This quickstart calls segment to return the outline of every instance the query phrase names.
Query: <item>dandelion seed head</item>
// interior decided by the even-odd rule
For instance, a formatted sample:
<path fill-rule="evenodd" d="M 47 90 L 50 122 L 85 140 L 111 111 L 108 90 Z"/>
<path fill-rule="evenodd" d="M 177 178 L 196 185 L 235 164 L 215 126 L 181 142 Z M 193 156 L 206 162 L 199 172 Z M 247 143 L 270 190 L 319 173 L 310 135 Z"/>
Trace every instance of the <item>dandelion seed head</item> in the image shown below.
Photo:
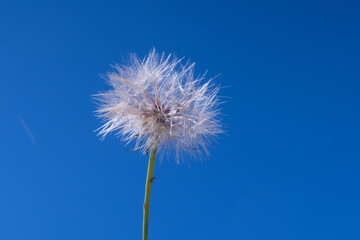
<path fill-rule="evenodd" d="M 218 87 L 213 85 L 210 80 L 202 84 L 206 76 L 194 77 L 194 63 L 187 62 L 182 65 L 182 59 L 163 54 L 157 54 L 154 48 L 142 61 L 134 54 L 130 56 L 130 61 L 128 65 L 115 65 L 113 72 L 106 74 L 105 78 L 111 86 L 112 90 L 95 95 L 99 103 L 99 107 L 96 113 L 98 117 L 102 118 L 105 122 L 98 130 L 103 139 L 109 132 L 117 132 L 126 142 L 135 141 L 135 150 L 140 149 L 144 154 L 154 148 L 164 148 L 175 152 L 177 157 L 182 152 L 196 153 L 204 152 L 208 155 L 207 145 L 215 136 L 222 132 L 219 120 L 219 108 Z"/>

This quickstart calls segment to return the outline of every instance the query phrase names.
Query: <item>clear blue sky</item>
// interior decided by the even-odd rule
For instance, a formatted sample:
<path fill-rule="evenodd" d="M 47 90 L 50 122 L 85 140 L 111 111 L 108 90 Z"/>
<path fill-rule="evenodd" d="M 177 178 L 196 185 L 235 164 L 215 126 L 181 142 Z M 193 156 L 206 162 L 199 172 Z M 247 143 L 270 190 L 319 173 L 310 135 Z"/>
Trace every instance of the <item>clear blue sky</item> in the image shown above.
<path fill-rule="evenodd" d="M 207 161 L 177 165 L 173 159 L 165 159 L 156 165 L 150 212 L 149 238 L 154 240 L 193 239 L 239 239 L 243 240 L 280 239 L 360 239 L 360 93 L 360 21 L 358 1 L 127 1 L 0 1 L 0 8 L 0 211 L 0 240 L 111 239 L 141 239 L 142 209 L 147 163 L 147 157 L 137 152 L 127 152 L 123 143 L 113 135 L 101 142 L 93 131 L 100 126 L 100 121 L 92 115 L 96 107 L 90 95 L 109 88 L 99 75 L 111 70 L 110 64 L 121 61 L 133 51 L 142 57 L 152 48 L 196 61 L 196 73 L 200 74 L 207 70 L 209 78 L 220 74 L 216 81 L 224 87 L 219 94 L 229 97 L 228 102 L 222 106 L 227 134 L 220 137 L 210 150 L 211 156 Z"/>

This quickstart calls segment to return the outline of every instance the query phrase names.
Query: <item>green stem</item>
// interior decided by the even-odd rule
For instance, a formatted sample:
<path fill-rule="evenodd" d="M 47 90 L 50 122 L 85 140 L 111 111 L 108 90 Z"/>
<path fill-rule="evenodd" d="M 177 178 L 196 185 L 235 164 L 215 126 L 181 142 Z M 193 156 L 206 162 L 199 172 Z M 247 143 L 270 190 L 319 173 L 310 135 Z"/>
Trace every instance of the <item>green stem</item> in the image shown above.
<path fill-rule="evenodd" d="M 145 198 L 143 208 L 143 240 L 148 240 L 148 224 L 149 210 L 150 202 L 151 188 L 153 180 L 153 173 L 157 149 L 155 148 L 156 149 L 152 149 L 150 154 L 147 174 L 145 192 Z"/>

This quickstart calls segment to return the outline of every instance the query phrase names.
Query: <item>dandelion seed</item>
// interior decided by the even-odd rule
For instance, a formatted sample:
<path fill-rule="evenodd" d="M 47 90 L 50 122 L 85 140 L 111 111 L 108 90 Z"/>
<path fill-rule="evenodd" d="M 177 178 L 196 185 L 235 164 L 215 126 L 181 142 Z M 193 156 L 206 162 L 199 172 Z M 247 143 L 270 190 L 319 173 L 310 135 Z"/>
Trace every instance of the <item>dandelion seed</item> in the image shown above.
<path fill-rule="evenodd" d="M 180 152 L 188 152 L 192 154 L 196 152 L 203 152 L 208 153 L 206 146 L 213 137 L 222 132 L 218 118 L 219 112 L 217 108 L 219 103 L 217 95 L 219 88 L 212 85 L 210 80 L 201 86 L 204 76 L 194 77 L 194 64 L 189 62 L 184 65 L 180 64 L 182 59 L 158 54 L 153 49 L 146 58 L 141 60 L 135 55 L 131 55 L 131 60 L 128 66 L 114 65 L 114 72 L 108 73 L 105 77 L 114 89 L 95 95 L 100 104 L 97 115 L 105 120 L 105 124 L 99 129 L 99 133 L 103 138 L 111 132 L 117 132 L 127 142 L 135 140 L 135 150 L 141 150 L 146 153 L 155 148 L 159 149 L 163 148 L 176 153 L 178 161 Z"/>

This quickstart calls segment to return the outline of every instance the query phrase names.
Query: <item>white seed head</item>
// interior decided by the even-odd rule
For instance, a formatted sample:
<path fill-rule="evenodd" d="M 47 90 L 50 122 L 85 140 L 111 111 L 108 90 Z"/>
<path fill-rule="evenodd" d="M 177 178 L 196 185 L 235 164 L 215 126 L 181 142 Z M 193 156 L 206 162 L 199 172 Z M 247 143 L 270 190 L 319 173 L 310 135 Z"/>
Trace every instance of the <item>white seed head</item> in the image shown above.
<path fill-rule="evenodd" d="M 115 131 L 127 141 L 136 140 L 135 149 L 140 149 L 145 153 L 154 148 L 164 148 L 174 151 L 178 158 L 181 152 L 203 152 L 208 153 L 206 146 L 209 141 L 218 134 L 222 132 L 218 117 L 219 113 L 218 107 L 219 101 L 217 94 L 220 88 L 211 85 L 209 81 L 201 85 L 205 76 L 194 77 L 194 64 L 189 62 L 184 65 L 181 64 L 181 59 L 174 57 L 157 54 L 154 49 L 142 60 L 135 55 L 131 55 L 129 65 L 122 66 L 114 65 L 114 72 L 108 73 L 105 77 L 113 89 L 94 96 L 99 102 L 99 107 L 96 112 L 99 117 L 105 119 L 105 124 L 99 128 L 99 134 L 103 138 L 109 133 Z"/>

